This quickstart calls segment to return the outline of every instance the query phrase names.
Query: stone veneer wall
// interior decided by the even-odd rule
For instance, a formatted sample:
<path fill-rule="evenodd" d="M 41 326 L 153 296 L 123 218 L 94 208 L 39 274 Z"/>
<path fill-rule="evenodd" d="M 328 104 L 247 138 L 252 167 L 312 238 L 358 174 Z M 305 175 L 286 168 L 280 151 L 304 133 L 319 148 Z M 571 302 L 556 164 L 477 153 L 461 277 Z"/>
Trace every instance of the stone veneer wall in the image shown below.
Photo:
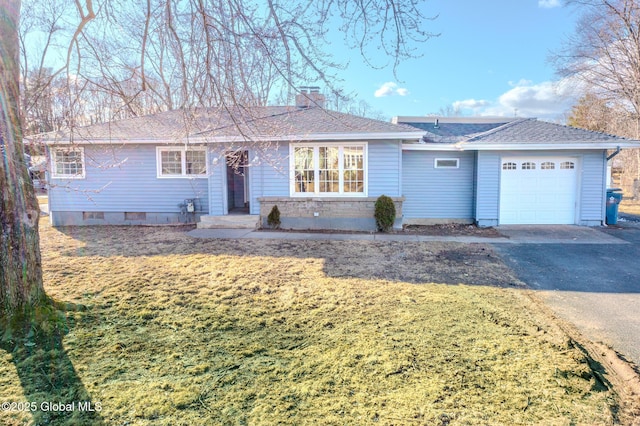
<path fill-rule="evenodd" d="M 281 229 L 327 229 L 376 231 L 376 225 L 374 215 L 374 205 L 378 197 L 260 197 L 260 220 L 263 227 L 267 228 L 267 217 L 275 204 L 279 207 L 281 219 Z M 396 221 L 393 228 L 402 228 L 402 205 L 405 197 L 391 197 L 396 207 Z"/>

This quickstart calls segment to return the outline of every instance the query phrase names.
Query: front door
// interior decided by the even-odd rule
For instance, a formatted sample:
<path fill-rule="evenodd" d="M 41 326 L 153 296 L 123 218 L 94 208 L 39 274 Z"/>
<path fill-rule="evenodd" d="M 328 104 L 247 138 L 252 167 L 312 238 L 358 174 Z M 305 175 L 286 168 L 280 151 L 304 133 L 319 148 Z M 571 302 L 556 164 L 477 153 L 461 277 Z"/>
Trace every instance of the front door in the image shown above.
<path fill-rule="evenodd" d="M 226 158 L 227 196 L 228 214 L 249 214 L 248 178 L 249 166 L 247 166 L 248 162 L 248 151 L 241 151 L 227 154 Z"/>

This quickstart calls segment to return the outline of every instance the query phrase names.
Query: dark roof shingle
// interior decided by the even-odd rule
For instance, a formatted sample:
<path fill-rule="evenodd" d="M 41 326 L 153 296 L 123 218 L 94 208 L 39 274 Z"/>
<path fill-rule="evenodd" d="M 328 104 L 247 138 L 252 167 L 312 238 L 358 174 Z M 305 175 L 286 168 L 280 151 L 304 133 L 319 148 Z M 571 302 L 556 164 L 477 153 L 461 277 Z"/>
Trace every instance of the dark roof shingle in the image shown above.
<path fill-rule="evenodd" d="M 424 141 L 434 143 L 455 143 L 469 139 L 469 138 L 489 131 L 506 124 L 506 119 L 505 122 L 491 123 L 438 123 L 437 125 L 433 122 L 409 123 L 404 123 L 425 131 Z"/>
<path fill-rule="evenodd" d="M 506 118 L 502 120 L 494 118 L 488 118 L 484 123 L 482 117 L 471 117 L 467 123 L 464 118 L 458 117 L 451 119 L 444 118 L 436 124 L 434 119 L 426 123 L 424 117 L 416 117 L 416 122 L 411 122 L 411 117 L 404 117 L 403 123 L 426 131 L 421 142 L 429 144 L 455 144 L 473 149 L 474 145 L 488 144 L 493 145 L 546 145 L 551 144 L 574 145 L 595 145 L 622 143 L 635 144 L 635 141 L 621 137 L 538 120 L 534 118 L 512 119 Z"/>
<path fill-rule="evenodd" d="M 507 123 L 500 127 L 479 135 L 469 138 L 467 142 L 498 143 L 545 144 L 552 143 L 591 143 L 621 141 L 630 141 L 625 138 L 604 133 L 591 131 L 563 125 L 542 121 L 535 119 L 523 119 Z"/>

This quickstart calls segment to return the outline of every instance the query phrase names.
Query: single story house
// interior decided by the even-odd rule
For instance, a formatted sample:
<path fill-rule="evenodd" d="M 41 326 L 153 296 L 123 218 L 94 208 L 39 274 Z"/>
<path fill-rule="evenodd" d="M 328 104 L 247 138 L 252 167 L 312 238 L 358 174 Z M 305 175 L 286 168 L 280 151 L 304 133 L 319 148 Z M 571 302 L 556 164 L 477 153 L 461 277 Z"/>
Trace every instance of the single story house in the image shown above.
<path fill-rule="evenodd" d="M 172 111 L 42 135 L 50 160 L 48 176 L 50 220 L 54 226 L 110 224 L 163 224 L 196 221 L 203 227 L 234 227 L 243 222 L 252 227 L 266 225 L 266 218 L 275 204 L 281 212 L 282 228 L 374 230 L 373 207 L 378 195 L 389 195 L 396 203 L 397 219 L 394 226 L 459 222 L 490 226 L 505 224 L 556 224 L 601 225 L 605 217 L 605 198 L 608 151 L 640 146 L 636 141 L 531 119 L 398 117 L 390 123 L 327 110 L 303 102 L 297 106 L 237 108 L 204 108 Z"/>

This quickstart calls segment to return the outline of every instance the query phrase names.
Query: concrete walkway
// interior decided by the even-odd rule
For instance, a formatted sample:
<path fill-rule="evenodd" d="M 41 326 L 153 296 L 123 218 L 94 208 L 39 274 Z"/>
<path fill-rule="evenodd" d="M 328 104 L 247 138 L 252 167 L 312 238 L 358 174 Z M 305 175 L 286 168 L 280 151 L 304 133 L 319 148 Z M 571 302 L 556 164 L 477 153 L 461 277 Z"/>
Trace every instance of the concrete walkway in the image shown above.
<path fill-rule="evenodd" d="M 501 226 L 496 228 L 503 237 L 494 238 L 471 236 L 439 236 L 408 234 L 356 233 L 289 232 L 240 229 L 196 229 L 186 233 L 194 238 L 213 239 L 270 239 L 293 240 L 336 240 L 340 241 L 353 240 L 372 241 L 447 242 L 498 244 L 521 244 L 525 243 L 542 244 L 628 244 L 628 242 L 605 233 L 598 228 L 593 228 L 567 225 L 539 226 L 520 225 L 516 226 Z"/>

